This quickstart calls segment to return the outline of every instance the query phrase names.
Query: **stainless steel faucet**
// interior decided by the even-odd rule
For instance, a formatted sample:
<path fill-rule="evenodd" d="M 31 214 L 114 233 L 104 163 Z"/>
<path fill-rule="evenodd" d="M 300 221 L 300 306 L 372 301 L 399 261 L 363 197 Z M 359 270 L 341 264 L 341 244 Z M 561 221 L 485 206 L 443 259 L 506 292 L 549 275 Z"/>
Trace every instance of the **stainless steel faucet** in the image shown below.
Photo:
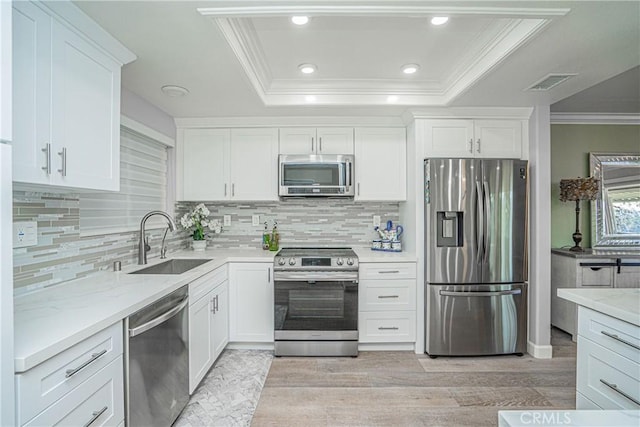
<path fill-rule="evenodd" d="M 156 210 L 149 212 L 143 216 L 140 225 L 140 234 L 138 248 L 138 264 L 140 265 L 147 264 L 147 251 L 150 250 L 147 239 L 145 239 L 145 226 L 146 220 L 150 217 L 155 215 L 159 215 L 163 216 L 167 219 L 168 223 L 168 229 L 172 232 L 176 230 L 176 225 L 173 219 L 170 215 L 163 211 Z"/>

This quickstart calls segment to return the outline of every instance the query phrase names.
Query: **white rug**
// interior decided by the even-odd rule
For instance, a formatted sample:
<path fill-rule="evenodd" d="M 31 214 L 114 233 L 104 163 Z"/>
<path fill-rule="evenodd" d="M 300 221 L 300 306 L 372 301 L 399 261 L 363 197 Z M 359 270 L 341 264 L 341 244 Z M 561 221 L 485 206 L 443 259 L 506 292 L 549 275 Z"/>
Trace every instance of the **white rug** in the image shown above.
<path fill-rule="evenodd" d="M 273 356 L 273 351 L 241 350 L 225 350 L 195 391 L 179 418 L 174 422 L 174 427 L 249 426 L 267 376 Z"/>

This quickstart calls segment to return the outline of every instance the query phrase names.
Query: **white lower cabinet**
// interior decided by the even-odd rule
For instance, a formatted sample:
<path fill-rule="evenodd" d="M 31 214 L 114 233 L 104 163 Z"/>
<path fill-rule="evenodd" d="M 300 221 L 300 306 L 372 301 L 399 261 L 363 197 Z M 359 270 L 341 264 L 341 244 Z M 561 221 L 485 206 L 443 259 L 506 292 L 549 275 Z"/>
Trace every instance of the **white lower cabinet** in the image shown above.
<path fill-rule="evenodd" d="M 576 392 L 576 409 L 585 409 L 636 410 L 640 408 L 640 327 L 628 323 L 581 306 L 578 314 L 579 318 L 577 364 Z"/>
<path fill-rule="evenodd" d="M 359 343 L 411 343 L 416 341 L 416 263 L 360 263 L 359 300 Z"/>
<path fill-rule="evenodd" d="M 225 265 L 203 276 L 190 284 L 189 323 L 189 393 L 192 394 L 228 343 L 228 293 L 229 283 L 227 279 L 227 271 Z"/>
<path fill-rule="evenodd" d="M 274 295 L 272 263 L 229 263 L 229 277 L 231 285 L 230 292 L 230 342 L 259 342 L 274 343 Z"/>
<path fill-rule="evenodd" d="M 93 420 L 93 425 L 117 426 L 124 421 L 123 354 L 123 335 L 122 322 L 118 322 L 23 373 L 16 374 L 16 417 L 17 425 L 84 425 Z"/>

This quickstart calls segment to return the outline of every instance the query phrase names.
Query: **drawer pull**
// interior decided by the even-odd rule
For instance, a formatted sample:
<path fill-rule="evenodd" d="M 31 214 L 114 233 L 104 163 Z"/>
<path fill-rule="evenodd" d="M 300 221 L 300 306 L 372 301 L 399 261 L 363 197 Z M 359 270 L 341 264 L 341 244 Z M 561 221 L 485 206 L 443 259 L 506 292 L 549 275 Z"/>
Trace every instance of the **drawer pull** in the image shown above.
<path fill-rule="evenodd" d="M 108 408 L 109 407 L 105 406 L 103 408 L 99 410 L 92 413 L 92 418 L 82 427 L 87 427 L 89 426 L 97 420 Z"/>
<path fill-rule="evenodd" d="M 379 274 L 397 274 L 401 272 L 398 270 L 385 270 L 383 271 L 379 271 Z"/>
<path fill-rule="evenodd" d="M 380 327 L 377 329 L 382 330 L 399 330 L 399 327 Z"/>
<path fill-rule="evenodd" d="M 630 400 L 634 403 L 640 406 L 640 402 L 618 388 L 616 384 L 612 384 L 600 378 L 600 382 L 619 394 Z"/>
<path fill-rule="evenodd" d="M 384 299 L 399 298 L 399 295 L 380 295 L 379 294 L 378 299 Z"/>
<path fill-rule="evenodd" d="M 86 361 L 76 368 L 67 370 L 66 373 L 65 377 L 68 378 L 74 375 L 87 366 L 95 361 L 107 352 L 107 348 L 101 351 L 102 352 L 92 354 L 90 359 Z"/>
<path fill-rule="evenodd" d="M 640 346 L 634 344 L 621 338 L 614 334 L 609 333 L 605 331 L 601 331 L 602 334 L 613 339 L 629 346 L 635 349 L 640 350 Z"/>

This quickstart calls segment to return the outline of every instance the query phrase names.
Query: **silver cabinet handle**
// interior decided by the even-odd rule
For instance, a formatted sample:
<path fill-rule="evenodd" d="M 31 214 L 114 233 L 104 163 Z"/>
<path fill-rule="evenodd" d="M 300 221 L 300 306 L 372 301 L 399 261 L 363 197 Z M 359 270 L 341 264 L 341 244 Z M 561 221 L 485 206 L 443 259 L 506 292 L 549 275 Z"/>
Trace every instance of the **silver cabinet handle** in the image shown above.
<path fill-rule="evenodd" d="M 66 147 L 63 147 L 61 152 L 58 152 L 58 155 L 61 155 L 62 165 L 61 169 L 58 169 L 58 173 L 59 171 L 63 177 L 66 177 L 67 173 L 67 151 Z"/>
<path fill-rule="evenodd" d="M 605 331 L 601 331 L 602 334 L 613 339 L 629 346 L 635 349 L 640 350 L 640 346 L 625 340 L 619 337 L 618 335 L 609 333 Z"/>
<path fill-rule="evenodd" d="M 226 198 L 227 194 L 227 183 L 225 183 L 224 186 L 224 195 Z"/>
<path fill-rule="evenodd" d="M 319 137 L 319 151 L 322 152 L 322 137 Z"/>
<path fill-rule="evenodd" d="M 399 295 L 380 295 L 379 294 L 378 299 L 392 299 L 399 298 Z"/>
<path fill-rule="evenodd" d="M 213 313 L 215 313 L 215 307 L 214 298 L 212 297 L 209 302 L 210 304 L 210 311 Z"/>
<path fill-rule="evenodd" d="M 42 167 L 42 170 L 46 171 L 47 175 L 51 175 L 51 144 L 47 143 L 43 149 L 41 151 L 45 153 L 46 157 L 46 166 Z"/>
<path fill-rule="evenodd" d="M 107 349 L 103 349 L 103 350 L 97 353 L 92 354 L 90 359 L 84 362 L 79 366 L 75 368 L 67 370 L 64 377 L 68 378 L 74 375 L 95 361 L 107 352 Z"/>
<path fill-rule="evenodd" d="M 397 274 L 401 272 L 398 270 L 385 270 L 377 272 L 380 274 Z"/>
<path fill-rule="evenodd" d="M 468 142 L 469 146 L 468 150 L 471 154 L 473 151 L 473 140 L 471 137 Z"/>
<path fill-rule="evenodd" d="M 109 407 L 105 406 L 103 408 L 99 410 L 92 413 L 92 418 L 82 427 L 88 427 L 98 419 L 108 408 Z"/>
<path fill-rule="evenodd" d="M 234 197 L 235 195 L 235 183 L 232 183 L 231 186 L 231 196 Z"/>
<path fill-rule="evenodd" d="M 378 327 L 378 330 L 399 330 L 399 327 L 395 327 L 396 326 L 392 327 Z"/>
<path fill-rule="evenodd" d="M 218 312 L 219 310 L 219 295 L 216 295 L 215 298 L 215 312 Z"/>
<path fill-rule="evenodd" d="M 600 382 L 619 394 L 630 400 L 635 404 L 640 406 L 640 402 L 621 390 L 620 390 L 616 384 L 613 384 L 608 382 L 603 379 L 600 379 Z"/>
<path fill-rule="evenodd" d="M 313 154 L 314 150 L 314 137 L 312 137 L 311 140 L 311 151 Z"/>
<path fill-rule="evenodd" d="M 357 193 L 359 197 L 360 195 L 360 184 L 358 181 L 357 186 Z"/>
<path fill-rule="evenodd" d="M 478 138 L 476 142 L 477 146 L 477 153 L 480 153 L 481 149 L 481 140 Z"/>
<path fill-rule="evenodd" d="M 181 301 L 179 305 L 171 309 L 157 317 L 144 324 L 132 329 L 129 329 L 129 337 L 133 337 L 138 335 L 160 324 L 174 316 L 182 310 L 188 303 L 188 296 Z"/>
<path fill-rule="evenodd" d="M 268 268 L 268 281 L 270 284 L 271 280 L 271 268 Z"/>

